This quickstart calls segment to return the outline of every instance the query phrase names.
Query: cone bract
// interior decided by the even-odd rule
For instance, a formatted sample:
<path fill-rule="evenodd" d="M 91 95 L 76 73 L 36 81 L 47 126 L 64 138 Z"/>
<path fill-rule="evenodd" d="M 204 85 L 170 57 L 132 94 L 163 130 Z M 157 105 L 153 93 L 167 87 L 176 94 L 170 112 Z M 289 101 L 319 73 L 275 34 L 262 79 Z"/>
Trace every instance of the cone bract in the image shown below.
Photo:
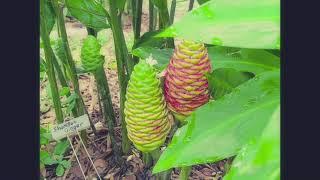
<path fill-rule="evenodd" d="M 169 64 L 166 71 L 164 85 L 165 92 L 164 92 L 168 108 L 172 111 L 174 115 L 178 120 L 182 121 L 189 115 L 197 108 L 204 104 L 208 101 L 210 97 L 208 87 L 208 81 L 205 74 L 211 71 L 211 66 L 206 47 L 202 44 L 189 41 L 184 41 L 176 47 L 173 55 L 170 60 Z"/>
<path fill-rule="evenodd" d="M 124 113 L 125 113 L 125 120 L 127 124 L 128 136 L 133 143 L 137 149 L 143 152 L 149 152 L 154 150 L 163 144 L 169 131 L 171 127 L 168 117 L 168 110 L 166 109 L 166 105 L 162 90 L 160 87 L 160 80 L 156 77 L 156 73 L 152 66 L 148 64 L 143 60 L 139 60 L 141 61 L 135 66 L 128 83 Z"/>
<path fill-rule="evenodd" d="M 84 40 L 84 42 L 81 51 L 81 57 L 82 65 L 86 71 L 92 72 L 96 71 L 99 67 L 103 66 L 104 60 L 104 55 L 103 57 L 100 53 L 101 46 L 98 41 L 94 36 L 90 35 Z"/>

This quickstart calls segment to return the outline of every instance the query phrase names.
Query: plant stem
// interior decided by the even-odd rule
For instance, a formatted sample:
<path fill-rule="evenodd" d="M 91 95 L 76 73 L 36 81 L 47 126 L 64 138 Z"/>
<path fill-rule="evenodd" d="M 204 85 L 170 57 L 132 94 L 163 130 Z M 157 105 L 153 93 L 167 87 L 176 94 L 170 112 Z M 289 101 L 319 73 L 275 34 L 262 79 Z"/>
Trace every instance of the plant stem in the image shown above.
<path fill-rule="evenodd" d="M 153 4 L 152 1 L 153 0 L 149 0 L 149 31 L 154 31 L 154 9 L 155 9 Z"/>
<path fill-rule="evenodd" d="M 159 29 L 164 29 L 170 26 L 170 20 L 167 4 L 167 0 L 161 0 L 161 5 L 159 6 L 163 7 L 159 9 Z M 170 48 L 174 48 L 174 42 L 173 38 L 167 38 L 166 47 Z"/>
<path fill-rule="evenodd" d="M 146 168 L 150 168 L 152 166 L 153 162 L 152 161 L 152 157 L 150 153 L 142 153 L 143 162 Z"/>
<path fill-rule="evenodd" d="M 114 126 L 116 123 L 116 119 L 113 108 L 111 100 L 110 92 L 107 79 L 106 78 L 106 74 L 105 74 L 103 66 L 100 66 L 94 74 L 98 86 L 98 90 L 101 96 L 103 105 L 103 113 L 108 125 L 108 130 L 111 140 L 112 148 L 115 154 L 116 162 L 120 162 L 121 161 L 120 152 L 116 142 L 114 130 Z"/>
<path fill-rule="evenodd" d="M 187 166 L 185 167 L 181 167 L 180 175 L 179 176 L 179 180 L 188 180 L 188 178 L 192 168 L 192 166 Z"/>
<path fill-rule="evenodd" d="M 118 78 L 120 87 L 120 115 L 121 123 L 122 145 L 122 152 L 126 154 L 128 153 L 131 146 L 129 139 L 128 139 L 125 119 L 124 112 L 124 106 L 127 83 L 132 71 L 133 67 L 133 63 L 128 53 L 128 52 L 121 24 L 121 12 L 119 15 L 116 4 L 116 0 L 109 0 L 110 16 L 108 15 L 107 17 L 109 22 L 110 22 L 113 34 L 114 39 L 115 51 L 117 63 Z"/>
<path fill-rule="evenodd" d="M 62 7 L 59 6 L 59 4 L 58 0 L 53 0 L 52 3 L 57 19 L 57 25 L 59 28 L 62 41 L 63 47 L 66 53 L 67 62 L 70 69 L 70 74 L 74 90 L 77 95 L 81 98 L 83 98 L 81 96 L 78 79 L 76 69 L 75 63 L 74 63 L 69 45 L 66 31 L 65 24 Z M 84 110 L 85 106 L 82 102 L 82 100 L 76 99 L 76 104 L 78 115 L 76 116 L 80 116 L 84 114 Z M 81 133 L 82 138 L 85 144 L 87 144 L 87 134 L 85 130 L 84 129 Z"/>
<path fill-rule="evenodd" d="M 156 180 L 166 180 L 170 179 L 170 177 L 172 169 L 169 169 L 169 170 L 156 174 Z M 155 150 L 150 153 L 152 157 L 153 161 L 153 164 L 157 164 L 156 163 L 160 157 L 161 153 L 160 149 L 159 148 Z"/>
<path fill-rule="evenodd" d="M 55 69 L 58 76 L 59 81 L 62 87 L 68 87 L 68 84 L 61 69 L 60 65 L 59 65 L 55 56 L 54 54 L 52 60 L 54 66 L 54 70 Z"/>
<path fill-rule="evenodd" d="M 133 16 L 132 21 L 133 19 L 132 25 L 133 23 L 134 40 L 134 44 L 136 44 L 140 38 L 141 26 L 141 22 L 142 8 L 143 0 L 133 0 L 132 3 L 133 6 L 135 6 L 135 8 L 132 8 L 133 12 Z M 134 55 L 132 59 L 134 63 L 134 64 L 138 63 L 139 57 L 135 56 Z"/>
<path fill-rule="evenodd" d="M 58 123 L 62 123 L 63 121 L 63 111 L 62 113 L 60 98 L 54 71 L 53 64 L 54 53 L 50 45 L 50 40 L 49 35 L 47 31 L 45 22 L 44 9 L 43 4 L 44 6 L 44 0 L 41 0 L 40 3 L 40 18 L 40 33 L 42 41 L 43 41 L 44 47 L 45 56 L 47 61 L 46 63 L 47 67 L 47 73 L 50 86 L 51 90 L 54 107 L 56 116 Z"/>
<path fill-rule="evenodd" d="M 176 0 L 172 0 L 170 10 L 170 24 L 173 24 L 175 15 L 176 4 Z"/>
<path fill-rule="evenodd" d="M 190 0 L 189 3 L 188 11 L 191 11 L 193 9 L 194 1 L 195 0 Z"/>
<path fill-rule="evenodd" d="M 75 93 L 76 93 L 81 97 L 80 89 L 79 87 L 79 83 L 77 77 L 76 69 L 75 64 L 73 60 L 70 48 L 68 42 L 66 30 L 65 25 L 62 8 L 58 6 L 58 0 L 53 0 L 53 6 L 55 10 L 57 18 L 57 26 L 59 26 L 61 38 L 62 38 L 63 46 L 64 49 L 66 53 L 67 61 L 71 71 L 71 78 L 73 86 Z M 79 114 L 78 115 L 80 116 L 84 114 L 84 108 L 80 100 L 77 99 L 76 102 Z"/>

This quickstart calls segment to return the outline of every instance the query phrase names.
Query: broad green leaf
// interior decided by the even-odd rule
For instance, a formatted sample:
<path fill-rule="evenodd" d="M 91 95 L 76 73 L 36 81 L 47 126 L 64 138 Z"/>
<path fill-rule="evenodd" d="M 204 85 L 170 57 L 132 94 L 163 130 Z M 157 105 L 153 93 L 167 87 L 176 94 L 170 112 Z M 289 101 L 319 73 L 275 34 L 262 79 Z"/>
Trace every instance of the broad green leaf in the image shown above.
<path fill-rule="evenodd" d="M 208 80 L 209 84 L 209 89 L 212 96 L 214 100 L 216 100 L 229 93 L 236 87 L 245 82 L 254 76 L 253 74 L 244 72 L 237 71 L 233 69 L 224 68 L 220 68 L 220 69 L 215 70 L 211 73 L 207 75 Z"/>
<path fill-rule="evenodd" d="M 209 102 L 192 113 L 187 119 L 187 124 L 181 128 L 177 130 L 170 144 L 162 154 L 154 168 L 152 173 L 157 173 L 175 167 L 180 167 L 206 163 L 211 163 L 236 155 L 239 151 L 248 141 L 259 137 L 262 131 L 268 122 L 274 111 L 280 103 L 280 71 L 270 71 L 259 75 L 251 79 L 234 89 L 231 93 L 224 96 L 218 100 Z"/>
<path fill-rule="evenodd" d="M 58 176 L 62 176 L 63 175 L 65 170 L 63 166 L 64 165 L 59 164 L 56 169 L 56 175 Z"/>
<path fill-rule="evenodd" d="M 47 151 L 42 151 L 41 149 L 40 154 L 40 160 L 43 164 L 48 165 L 52 165 L 57 163 L 59 162 L 54 159 L 54 157 L 53 159 Z"/>
<path fill-rule="evenodd" d="M 65 169 L 69 169 L 71 166 L 71 165 L 70 161 L 65 160 L 61 160 L 63 161 L 59 162 Z"/>
<path fill-rule="evenodd" d="M 232 166 L 229 172 L 224 178 L 226 180 L 230 180 L 234 179 L 239 180 L 255 180 L 259 179 L 278 180 L 280 179 L 280 106 L 274 113 L 268 125 L 265 129 L 260 139 L 254 143 L 248 145 L 244 147 L 234 161 Z"/>
<path fill-rule="evenodd" d="M 45 145 L 49 143 L 49 142 L 52 138 L 51 137 L 51 133 L 46 129 L 42 127 L 40 127 L 40 143 L 41 145 Z"/>
<path fill-rule="evenodd" d="M 44 15 L 46 19 L 45 21 L 46 23 L 46 27 L 48 34 L 49 32 L 49 35 L 52 30 L 54 26 L 55 22 L 55 15 L 56 17 L 51 1 L 49 0 L 44 0 Z M 43 4 L 41 3 L 40 3 L 41 5 Z"/>
<path fill-rule="evenodd" d="M 256 49 L 245 49 L 233 48 L 221 47 L 217 46 L 215 47 L 209 47 L 208 50 L 209 58 L 210 58 L 213 69 L 226 68 L 232 68 L 239 71 L 248 72 L 252 73 L 257 74 L 267 71 L 280 69 L 280 58 L 264 50 Z"/>
<path fill-rule="evenodd" d="M 69 147 L 69 142 L 66 140 L 62 141 L 61 141 L 57 143 L 54 150 L 54 154 L 57 155 L 63 155 Z"/>
<path fill-rule="evenodd" d="M 132 53 L 134 55 L 141 58 L 141 59 L 145 59 L 151 56 L 155 59 L 157 60 L 158 64 L 155 65 L 155 69 L 156 68 L 160 71 L 161 71 L 166 68 L 170 59 L 172 54 L 173 54 L 173 49 L 161 49 L 149 47 L 141 47 L 133 50 Z"/>
<path fill-rule="evenodd" d="M 268 49 L 280 49 L 280 1 L 278 0 L 228 0 L 211 0 L 190 12 L 179 21 L 175 22 L 172 26 L 168 28 L 157 36 L 162 37 L 178 37 L 190 40 L 199 41 L 209 44 L 223 46 L 247 48 Z"/>
<path fill-rule="evenodd" d="M 239 71 L 248 72 L 252 73 L 257 74 L 267 71 L 280 69 L 280 58 L 264 50 L 256 49 L 245 49 L 225 47 L 217 46 L 212 47 L 208 47 L 208 51 L 209 57 L 211 61 L 211 64 L 214 70 L 221 68 L 231 68 Z M 173 49 L 161 49 L 149 47 L 140 47 L 132 51 L 133 55 L 137 56 L 144 59 L 150 56 L 150 55 L 158 61 L 160 70 L 162 70 L 166 68 L 173 53 Z"/>
<path fill-rule="evenodd" d="M 68 9 L 72 16 L 79 20 L 82 23 L 86 26 L 94 29 L 98 31 L 110 27 L 107 23 L 107 13 L 101 3 L 100 3 L 96 0 L 66 0 L 65 2 Z"/>

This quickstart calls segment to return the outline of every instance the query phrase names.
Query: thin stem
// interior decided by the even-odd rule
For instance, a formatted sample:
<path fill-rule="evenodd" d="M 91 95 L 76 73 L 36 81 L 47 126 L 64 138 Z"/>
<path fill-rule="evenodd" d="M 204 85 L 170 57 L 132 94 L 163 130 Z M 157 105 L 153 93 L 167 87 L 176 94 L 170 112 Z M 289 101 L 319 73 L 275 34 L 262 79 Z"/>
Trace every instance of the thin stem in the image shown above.
<path fill-rule="evenodd" d="M 44 6 L 44 0 L 41 0 L 40 3 L 40 18 L 40 33 L 44 46 L 45 57 L 47 61 L 46 63 L 47 67 L 47 73 L 50 86 L 51 90 L 54 107 L 56 116 L 58 123 L 62 123 L 63 121 L 63 111 L 62 113 L 60 98 L 54 71 L 53 64 L 54 53 L 50 45 L 50 40 L 49 35 L 46 28 L 46 24 L 44 14 L 44 9 L 43 4 Z"/>
<path fill-rule="evenodd" d="M 118 81 L 119 79 L 120 89 L 120 114 L 121 124 L 122 144 L 122 152 L 126 154 L 128 153 L 131 146 L 128 138 L 124 113 L 124 106 L 127 83 L 133 68 L 133 63 L 130 57 L 129 56 L 121 24 L 121 12 L 119 15 L 116 4 L 116 0 L 109 0 L 109 10 L 110 14 L 111 15 L 107 14 L 108 21 L 111 22 L 111 26 L 113 34 L 114 39 L 114 43 L 116 52 L 115 51 L 117 61 Z"/>
<path fill-rule="evenodd" d="M 63 47 L 66 53 L 67 61 L 71 71 L 71 78 L 75 93 L 77 93 L 81 98 L 81 96 L 78 79 L 77 78 L 77 74 L 75 64 L 72 57 L 71 51 L 69 46 L 68 41 L 65 25 L 62 8 L 58 6 L 58 0 L 53 0 L 53 6 L 55 10 L 57 18 L 57 26 L 59 26 L 60 32 L 60 33 L 62 40 Z M 81 102 L 77 98 L 76 102 L 79 114 L 78 115 L 80 116 L 84 114 L 84 108 Z"/>
<path fill-rule="evenodd" d="M 152 1 L 153 0 L 149 0 L 149 31 L 154 31 L 154 9 L 155 9 L 153 4 Z"/>
<path fill-rule="evenodd" d="M 180 180 L 188 180 L 188 178 L 192 168 L 191 166 L 185 166 L 187 167 L 182 167 L 180 172 L 179 179 Z"/>
<path fill-rule="evenodd" d="M 191 11 L 193 9 L 194 1 L 195 0 L 190 0 L 189 3 L 188 11 Z"/>
<path fill-rule="evenodd" d="M 163 3 L 161 4 L 161 8 L 162 7 L 164 8 L 159 9 L 159 29 L 164 29 L 170 26 L 170 19 L 168 10 L 167 6 L 167 2 L 168 1 L 164 0 L 159 2 Z M 170 48 L 174 48 L 174 42 L 173 38 L 167 38 L 167 42 L 166 47 Z"/>
<path fill-rule="evenodd" d="M 103 105 L 103 113 L 107 122 L 108 126 L 109 133 L 113 150 L 115 154 L 116 162 L 120 162 L 121 161 L 120 152 L 116 142 L 114 130 L 114 126 L 116 123 L 116 119 L 113 108 L 111 100 L 110 92 L 105 72 L 104 71 L 103 66 L 100 66 L 94 74 L 98 86 L 98 90 L 101 96 Z"/>
<path fill-rule="evenodd" d="M 169 170 L 156 174 L 156 180 L 166 180 L 170 179 L 170 177 L 172 169 L 169 169 Z M 153 161 L 153 164 L 157 164 L 156 163 L 160 157 L 161 156 L 161 152 L 159 148 L 157 148 L 157 149 L 153 151 L 150 153 L 152 157 Z"/>
<path fill-rule="evenodd" d="M 142 0 L 133 0 L 132 3 L 133 6 L 135 6 L 135 8 L 133 8 L 133 19 L 132 25 L 133 23 L 134 40 L 134 44 L 136 44 L 140 38 L 141 27 L 141 23 L 142 7 Z M 133 59 L 132 59 L 135 64 L 138 62 L 139 58 L 140 57 L 134 56 L 133 55 Z"/>
<path fill-rule="evenodd" d="M 142 153 L 143 162 L 146 168 L 148 168 L 152 166 L 153 162 L 152 161 L 152 157 L 150 153 Z"/>
<path fill-rule="evenodd" d="M 52 60 L 54 66 L 54 70 L 55 69 L 58 76 L 59 81 L 62 87 L 68 87 L 68 84 L 61 69 L 60 65 L 59 65 L 55 56 L 54 54 Z"/>
<path fill-rule="evenodd" d="M 59 6 L 59 4 L 58 0 L 53 0 L 52 3 L 54 9 L 56 14 L 57 20 L 57 26 L 59 26 L 60 31 L 60 35 L 63 43 L 63 47 L 66 53 L 67 62 L 70 69 L 70 74 L 74 90 L 77 95 L 81 98 L 83 98 L 81 96 L 78 79 L 76 69 L 75 63 L 74 63 L 69 45 L 66 31 L 64 18 L 63 11 L 62 7 Z M 79 99 L 75 99 L 76 103 L 77 111 L 78 112 L 77 116 L 81 116 L 85 113 L 84 109 L 85 107 L 81 100 Z M 85 130 L 84 129 L 81 133 L 82 138 L 85 142 L 86 145 L 87 143 L 87 134 Z"/>
<path fill-rule="evenodd" d="M 170 24 L 173 24 L 175 15 L 176 4 L 176 0 L 172 0 L 170 10 Z"/>

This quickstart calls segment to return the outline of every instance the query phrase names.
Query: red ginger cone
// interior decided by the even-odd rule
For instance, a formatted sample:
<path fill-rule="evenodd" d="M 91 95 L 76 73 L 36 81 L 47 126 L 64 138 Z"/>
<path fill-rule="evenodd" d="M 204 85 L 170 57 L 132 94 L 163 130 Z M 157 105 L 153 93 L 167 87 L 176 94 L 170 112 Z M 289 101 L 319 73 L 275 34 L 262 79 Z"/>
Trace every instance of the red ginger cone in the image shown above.
<path fill-rule="evenodd" d="M 169 108 L 173 113 L 178 120 L 182 121 L 189 115 L 197 108 L 206 103 L 207 103 L 210 97 L 208 87 L 208 81 L 205 74 L 211 71 L 211 66 L 206 47 L 202 44 L 189 41 L 184 41 L 176 47 L 173 55 L 171 58 L 165 74 L 164 87 L 165 91 L 164 92 L 165 98 Z"/>

